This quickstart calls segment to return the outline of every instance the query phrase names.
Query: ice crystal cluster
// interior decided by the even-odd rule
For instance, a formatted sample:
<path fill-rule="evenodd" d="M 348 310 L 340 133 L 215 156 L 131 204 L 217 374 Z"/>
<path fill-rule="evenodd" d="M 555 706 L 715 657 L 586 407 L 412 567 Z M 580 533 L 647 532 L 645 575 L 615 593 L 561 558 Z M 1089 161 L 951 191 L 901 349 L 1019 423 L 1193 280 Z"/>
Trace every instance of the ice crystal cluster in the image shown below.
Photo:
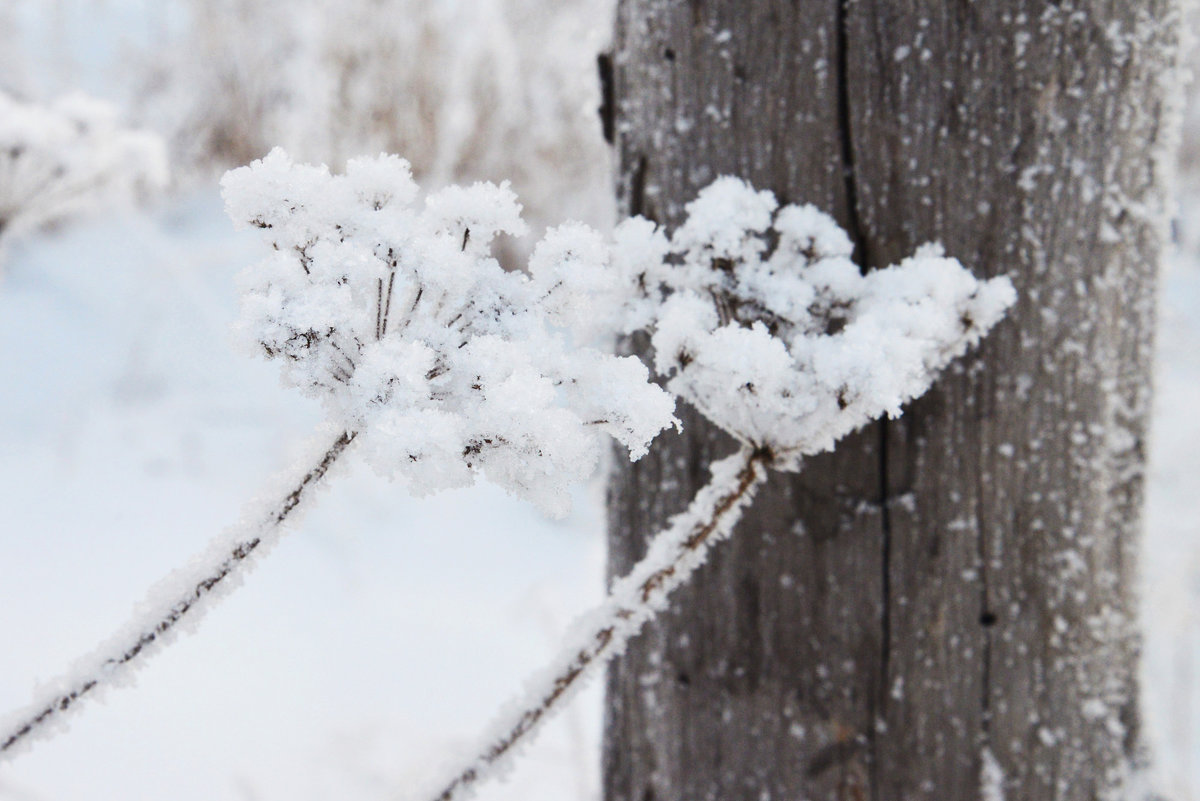
<path fill-rule="evenodd" d="M 634 459 L 644 453 L 652 437 L 673 422 L 673 398 L 648 381 L 648 371 L 638 360 L 573 346 L 555 325 L 555 303 L 576 304 L 521 273 L 504 271 L 490 251 L 498 236 L 524 234 L 520 205 L 507 185 L 453 186 L 431 194 L 421 202 L 407 162 L 393 155 L 351 160 L 341 176 L 320 167 L 296 164 L 278 148 L 262 160 L 226 174 L 223 185 L 228 211 L 235 221 L 262 229 L 274 252 L 244 273 L 239 331 L 252 348 L 281 363 L 285 382 L 320 400 L 333 421 L 358 435 L 367 460 L 384 474 L 402 477 L 417 494 L 471 484 L 478 473 L 557 516 L 567 510 L 569 484 L 589 475 L 599 460 L 601 432 L 617 438 Z"/>
<path fill-rule="evenodd" d="M 852 262 L 852 242 L 830 217 L 811 206 L 778 205 L 773 195 L 733 178 L 719 178 L 687 206 L 687 219 L 671 235 L 637 217 L 618 226 L 611 241 L 578 222 L 552 229 L 533 251 L 528 274 L 503 271 L 490 251 L 497 236 L 525 234 L 520 205 L 507 185 L 451 186 L 420 202 L 407 162 L 393 155 L 350 161 L 344 175 L 294 163 L 280 150 L 225 177 L 227 207 L 234 219 L 263 229 L 275 252 L 245 274 L 241 331 L 255 349 L 281 361 L 286 382 L 322 400 L 333 420 L 365 435 L 367 457 L 379 470 L 404 477 L 418 493 L 470 484 L 476 471 L 555 514 L 565 510 L 567 484 L 588 474 L 598 460 L 598 432 L 612 434 L 637 458 L 672 419 L 673 401 L 653 385 L 639 362 L 568 344 L 619 331 L 650 330 L 655 368 L 671 390 L 746 445 L 771 451 L 774 467 L 794 468 L 799 457 L 830 449 L 837 439 L 927 390 L 939 370 L 983 336 L 1016 298 L 1007 278 L 980 281 L 935 246 L 925 246 L 896 266 L 864 273 Z"/>
<path fill-rule="evenodd" d="M 570 266 L 587 258 L 587 268 L 556 278 L 593 291 L 625 329 L 651 329 L 655 371 L 669 379 L 667 387 L 746 445 L 771 449 L 780 467 L 801 456 L 831 449 L 837 439 L 882 414 L 899 415 L 902 403 L 925 392 L 940 369 L 982 337 L 1016 299 L 1007 277 L 981 281 L 932 244 L 894 266 L 864 273 L 851 260 L 853 244 L 832 218 L 812 206 L 778 205 L 772 192 L 758 191 L 739 179 L 724 177 L 707 186 L 686 208 L 688 218 L 671 234 L 638 217 L 619 225 L 608 261 L 594 243 L 574 249 L 575 261 L 562 256 L 572 248 L 559 246 L 544 268 Z M 578 317 L 597 314 L 595 303 L 569 310 Z"/>
<path fill-rule="evenodd" d="M 167 182 L 167 162 L 164 142 L 155 134 L 121 127 L 114 107 L 79 94 L 69 95 L 47 106 L 23 102 L 0 91 L 0 235 L 14 235 L 99 206 L 131 201 L 148 192 L 161 189 Z"/>

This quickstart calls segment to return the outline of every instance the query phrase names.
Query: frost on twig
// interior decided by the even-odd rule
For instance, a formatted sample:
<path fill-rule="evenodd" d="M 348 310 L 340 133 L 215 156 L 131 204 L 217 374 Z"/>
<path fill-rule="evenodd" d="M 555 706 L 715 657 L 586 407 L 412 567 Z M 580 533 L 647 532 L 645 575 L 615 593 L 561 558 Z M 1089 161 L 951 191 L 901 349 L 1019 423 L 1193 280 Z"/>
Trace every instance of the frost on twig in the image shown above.
<path fill-rule="evenodd" d="M 0 241 L 102 205 L 137 200 L 141 195 L 164 188 L 167 180 L 166 148 L 160 137 L 148 132 L 120 127 L 114 107 L 78 94 L 66 96 L 47 106 L 22 102 L 0 91 Z"/>
<path fill-rule="evenodd" d="M 669 238 L 651 222 L 635 217 L 618 227 L 611 250 L 582 226 L 570 224 L 550 232 L 534 254 L 530 267 L 560 324 L 593 329 L 596 318 L 619 321 L 624 330 L 650 329 L 656 369 L 672 390 L 741 442 L 740 453 L 714 465 L 712 482 L 700 491 L 688 511 L 650 541 L 646 557 L 611 588 L 608 598 L 587 616 L 547 671 L 532 681 L 522 699 L 502 715 L 484 744 L 431 797 L 438 801 L 460 800 L 559 705 L 568 692 L 594 673 L 667 604 L 668 594 L 702 564 L 712 544 L 728 537 L 770 469 L 798 470 L 801 457 L 831 449 L 839 438 L 883 414 L 899 415 L 901 404 L 927 390 L 939 370 L 981 338 L 1016 299 L 1008 278 L 979 282 L 957 262 L 930 245 L 896 266 L 862 275 L 851 259 L 850 240 L 831 218 L 809 205 L 778 208 L 774 196 L 731 177 L 710 184 L 688 208 L 688 219 Z"/>
<path fill-rule="evenodd" d="M 669 595 L 703 563 L 711 546 L 728 537 L 768 473 L 769 453 L 742 448 L 738 453 L 711 465 L 712 480 L 700 490 L 686 512 L 675 517 L 668 528 L 654 538 L 644 559 L 626 576 L 613 585 L 606 600 L 578 622 L 551 665 L 528 682 L 521 700 L 502 712 L 469 761 L 455 767 L 451 776 L 422 798 L 449 801 L 467 796 L 476 782 L 511 758 L 516 745 L 603 665 L 622 652 L 630 639 L 650 620 L 667 607 Z"/>
<path fill-rule="evenodd" d="M 351 160 L 344 175 L 331 175 L 326 168 L 295 164 L 278 148 L 265 159 L 228 174 L 223 182 L 229 212 L 235 220 L 262 229 L 275 252 L 243 274 L 242 338 L 254 350 L 280 362 L 285 382 L 320 400 L 336 424 L 361 433 L 363 455 L 379 472 L 403 478 L 417 495 L 471 484 L 478 473 L 556 516 L 567 512 L 569 484 L 589 476 L 599 461 L 601 432 L 614 436 L 636 459 L 660 430 L 673 422 L 673 399 L 653 384 L 641 362 L 568 345 L 542 287 L 523 274 L 503 270 L 490 251 L 496 236 L 524 234 L 519 204 L 507 185 L 452 186 L 432 194 L 420 205 L 407 162 L 395 156 Z"/>
<path fill-rule="evenodd" d="M 279 537 L 286 522 L 291 523 L 354 438 L 354 433 L 344 432 L 321 444 L 311 468 L 293 468 L 276 479 L 277 488 L 266 498 L 248 505 L 241 522 L 213 541 L 206 551 L 153 587 L 124 628 L 75 664 L 67 674 L 37 691 L 29 705 L 0 719 L 0 759 L 9 757 L 39 737 L 45 737 L 65 728 L 64 718 L 86 698 L 101 694 L 106 687 L 130 683 L 137 667 L 174 637 L 181 625 L 194 626 L 212 604 L 235 586 L 252 565 L 252 557 L 268 549 Z"/>

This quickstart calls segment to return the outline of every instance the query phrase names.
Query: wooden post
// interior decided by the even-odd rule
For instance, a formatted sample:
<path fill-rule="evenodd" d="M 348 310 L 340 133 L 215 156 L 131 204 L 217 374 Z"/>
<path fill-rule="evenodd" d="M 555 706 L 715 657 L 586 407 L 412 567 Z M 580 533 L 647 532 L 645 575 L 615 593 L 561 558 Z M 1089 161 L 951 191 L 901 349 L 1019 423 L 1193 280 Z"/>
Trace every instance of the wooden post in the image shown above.
<path fill-rule="evenodd" d="M 979 276 L 1011 275 L 1021 296 L 1012 316 L 897 420 L 878 424 L 842 442 L 836 453 L 807 461 L 799 478 L 773 478 L 735 534 L 609 674 L 604 761 L 606 801 L 1120 799 L 1140 760 L 1134 582 L 1149 392 L 1155 277 L 1161 242 L 1177 10 L 1172 0 L 911 0 L 621 0 L 609 73 L 622 209 L 673 226 L 696 191 L 720 174 L 738 175 L 790 202 L 813 202 L 849 229 L 864 266 L 886 266 L 926 241 L 938 241 Z M 644 542 L 706 479 L 703 466 L 732 447 L 691 412 L 683 435 L 662 442 L 649 458 L 614 472 L 610 501 L 610 574 L 621 575 L 643 552 Z"/>

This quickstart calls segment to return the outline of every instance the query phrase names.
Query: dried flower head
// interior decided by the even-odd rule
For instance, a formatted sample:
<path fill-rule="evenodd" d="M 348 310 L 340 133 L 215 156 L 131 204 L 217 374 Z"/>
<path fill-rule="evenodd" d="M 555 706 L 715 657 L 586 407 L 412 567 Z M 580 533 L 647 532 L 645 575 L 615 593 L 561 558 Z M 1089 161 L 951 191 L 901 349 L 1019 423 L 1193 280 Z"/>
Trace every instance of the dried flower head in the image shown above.
<path fill-rule="evenodd" d="M 924 392 L 942 368 L 982 337 L 1016 299 L 1008 278 L 980 281 L 936 246 L 925 246 L 896 266 L 864 273 L 851 261 L 852 243 L 831 217 L 811 206 L 779 206 L 771 192 L 757 191 L 740 179 L 724 177 L 705 188 L 687 208 L 687 219 L 669 238 L 650 222 L 635 218 L 618 227 L 603 298 L 627 329 L 651 328 L 656 372 L 670 379 L 666 386 L 743 443 L 772 450 L 780 467 L 800 456 L 831 449 L 836 440 L 881 414 L 899 415 L 902 403 Z"/>
<path fill-rule="evenodd" d="M 166 148 L 161 138 L 151 133 L 120 127 L 114 107 L 79 94 L 68 95 L 47 106 L 22 102 L 0 91 L 0 234 L 9 235 L 28 231 L 104 204 L 126 202 L 162 188 L 167 182 Z"/>
<path fill-rule="evenodd" d="M 543 291 L 523 274 L 503 270 L 490 251 L 496 236 L 525 233 L 517 199 L 506 183 L 448 187 L 417 203 L 418 190 L 406 161 L 394 156 L 351 160 L 344 175 L 331 175 L 326 168 L 295 164 L 278 148 L 262 160 L 226 174 L 223 184 L 228 211 L 236 221 L 263 229 L 274 253 L 244 273 L 240 334 L 255 350 L 281 362 L 285 382 L 321 400 L 330 416 L 349 430 L 359 431 L 367 461 L 382 472 L 403 477 L 417 494 L 471 484 L 477 472 L 553 514 L 566 513 L 568 485 L 589 475 L 599 461 L 601 431 L 614 436 L 637 459 L 660 430 L 674 421 L 672 397 L 648 381 L 648 371 L 636 360 L 570 346 L 563 333 L 551 327 L 552 308 Z"/>

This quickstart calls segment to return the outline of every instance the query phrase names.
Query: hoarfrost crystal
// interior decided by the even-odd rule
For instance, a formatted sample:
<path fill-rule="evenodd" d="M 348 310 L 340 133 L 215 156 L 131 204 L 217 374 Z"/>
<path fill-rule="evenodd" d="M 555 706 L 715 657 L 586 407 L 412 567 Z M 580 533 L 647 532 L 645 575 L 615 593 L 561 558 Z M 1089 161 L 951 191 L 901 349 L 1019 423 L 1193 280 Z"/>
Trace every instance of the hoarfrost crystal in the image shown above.
<path fill-rule="evenodd" d="M 935 245 L 927 245 L 897 265 L 863 274 L 851 260 L 852 242 L 831 218 L 812 206 L 779 206 L 771 192 L 757 191 L 739 179 L 725 177 L 706 187 L 687 208 L 688 218 L 670 238 L 649 222 L 635 218 L 618 227 L 609 270 L 619 276 L 619 286 L 602 294 L 611 314 L 623 320 L 625 329 L 651 328 L 656 372 L 670 379 L 666 386 L 746 445 L 769 448 L 776 456 L 776 467 L 795 466 L 796 458 L 831 449 L 836 440 L 881 414 L 898 415 L 902 404 L 926 391 L 938 371 L 980 339 L 1015 300 L 1015 291 L 1006 277 L 980 281 Z"/>
<path fill-rule="evenodd" d="M 557 516 L 567 511 L 569 483 L 587 477 L 599 461 L 600 431 L 614 436 L 637 459 L 660 430 L 673 422 L 671 397 L 650 382 L 641 362 L 570 345 L 556 326 L 564 309 L 582 304 L 567 288 L 549 295 L 523 274 L 503 270 L 490 251 L 497 235 L 526 233 L 516 198 L 506 184 L 448 188 L 428 196 L 421 209 L 407 162 L 395 156 L 351 160 L 344 175 L 331 175 L 326 168 L 295 164 L 278 148 L 264 159 L 227 174 L 223 182 L 228 211 L 236 221 L 263 229 L 275 252 L 242 275 L 241 337 L 262 354 L 280 360 L 285 382 L 320 400 L 333 420 L 359 435 L 367 460 L 382 473 L 403 477 L 417 494 L 471 484 L 477 472 Z M 539 258 L 548 269 L 594 243 L 583 226 L 567 238 L 543 244 Z"/>

